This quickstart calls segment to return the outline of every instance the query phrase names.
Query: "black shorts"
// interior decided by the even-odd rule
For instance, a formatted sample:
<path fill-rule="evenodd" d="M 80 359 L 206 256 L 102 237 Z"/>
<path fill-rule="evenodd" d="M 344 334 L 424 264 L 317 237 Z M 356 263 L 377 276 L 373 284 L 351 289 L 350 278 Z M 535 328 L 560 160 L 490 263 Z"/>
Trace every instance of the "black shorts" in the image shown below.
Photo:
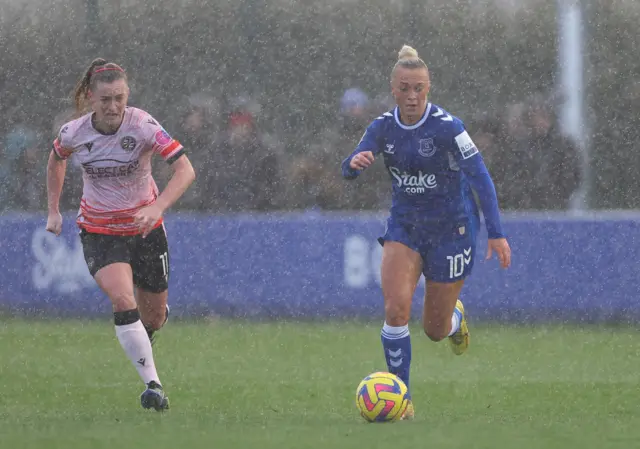
<path fill-rule="evenodd" d="M 134 285 L 146 291 L 157 293 L 162 292 L 168 289 L 169 263 L 168 244 L 164 226 L 159 226 L 148 234 L 143 240 L 142 235 L 128 236 L 116 236 L 92 233 L 82 230 L 80 234 L 85 260 L 92 277 L 102 268 L 113 263 L 127 263 L 132 267 Z"/>

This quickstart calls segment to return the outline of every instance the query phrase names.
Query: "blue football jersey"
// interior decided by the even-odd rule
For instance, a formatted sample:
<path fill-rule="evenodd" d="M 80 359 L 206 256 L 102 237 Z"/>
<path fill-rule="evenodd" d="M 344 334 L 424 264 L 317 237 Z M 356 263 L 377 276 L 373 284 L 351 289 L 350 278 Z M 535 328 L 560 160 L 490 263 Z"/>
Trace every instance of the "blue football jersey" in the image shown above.
<path fill-rule="evenodd" d="M 369 125 L 353 153 L 342 164 L 343 176 L 348 179 L 356 178 L 361 171 L 351 169 L 348 164 L 357 153 L 370 151 L 378 158 L 382 155 L 393 186 L 391 215 L 398 220 L 429 225 L 457 220 L 479 214 L 472 192 L 472 185 L 482 191 L 487 181 L 481 178 L 486 176 L 494 197 L 487 200 L 483 207 L 488 230 L 491 238 L 502 237 L 493 186 L 480 153 L 467 132 L 462 121 L 437 105 L 429 103 L 421 120 L 412 126 L 401 123 L 398 107 L 378 117 Z M 488 205 L 495 202 L 495 211 Z"/>

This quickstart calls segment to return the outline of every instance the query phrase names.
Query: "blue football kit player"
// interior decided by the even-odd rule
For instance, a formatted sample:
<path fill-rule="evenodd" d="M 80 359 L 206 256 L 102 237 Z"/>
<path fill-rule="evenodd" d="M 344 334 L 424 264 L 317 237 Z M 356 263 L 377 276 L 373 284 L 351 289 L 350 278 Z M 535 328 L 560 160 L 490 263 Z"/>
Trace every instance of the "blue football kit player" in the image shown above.
<path fill-rule="evenodd" d="M 481 155 L 459 119 L 427 100 L 430 84 L 428 68 L 415 49 L 404 45 L 391 75 L 391 88 L 398 107 L 374 120 L 367 129 L 354 152 L 342 162 L 342 174 L 345 179 L 354 179 L 381 154 L 392 182 L 392 204 L 385 233 L 379 240 L 383 247 L 381 278 L 385 312 L 385 322 L 381 333 L 382 343 L 389 372 L 396 374 L 408 385 L 411 359 L 411 344 L 408 325 L 413 295 L 421 274 L 425 276 L 426 284 L 423 318 L 423 330 L 432 341 L 441 341 L 448 336 L 453 352 L 459 356 L 469 347 L 469 332 L 463 305 L 459 298 L 465 279 L 472 271 L 476 253 L 476 238 L 480 224 L 480 216 L 473 190 L 478 196 L 488 234 L 487 260 L 495 252 L 503 269 L 510 265 L 511 255 L 509 246 L 502 229 L 495 188 Z M 411 401 L 403 418 L 410 419 L 414 417 L 414 407 Z"/>

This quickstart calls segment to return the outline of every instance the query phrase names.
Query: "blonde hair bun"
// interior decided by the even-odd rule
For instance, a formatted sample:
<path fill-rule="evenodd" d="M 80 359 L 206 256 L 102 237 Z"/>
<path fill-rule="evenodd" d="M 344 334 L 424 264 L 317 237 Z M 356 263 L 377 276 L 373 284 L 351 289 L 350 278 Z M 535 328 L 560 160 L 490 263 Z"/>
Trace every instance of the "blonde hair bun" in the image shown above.
<path fill-rule="evenodd" d="M 407 45 L 403 45 L 403 46 L 398 53 L 398 60 L 415 59 L 419 59 L 419 56 L 417 51 L 412 47 Z"/>

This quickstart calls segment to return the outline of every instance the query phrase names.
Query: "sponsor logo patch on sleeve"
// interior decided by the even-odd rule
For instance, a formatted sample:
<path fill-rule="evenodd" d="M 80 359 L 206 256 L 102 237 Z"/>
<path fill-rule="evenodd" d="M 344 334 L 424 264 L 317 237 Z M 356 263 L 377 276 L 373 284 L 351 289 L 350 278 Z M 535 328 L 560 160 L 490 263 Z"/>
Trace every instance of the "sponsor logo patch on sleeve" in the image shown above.
<path fill-rule="evenodd" d="M 467 159 L 473 156 L 479 152 L 477 148 L 471 138 L 466 131 L 465 131 L 455 137 L 455 140 L 457 144 L 463 159 Z"/>
<path fill-rule="evenodd" d="M 161 129 L 156 132 L 155 137 L 156 143 L 160 146 L 164 146 L 168 144 L 173 140 L 171 136 L 163 129 Z"/>

